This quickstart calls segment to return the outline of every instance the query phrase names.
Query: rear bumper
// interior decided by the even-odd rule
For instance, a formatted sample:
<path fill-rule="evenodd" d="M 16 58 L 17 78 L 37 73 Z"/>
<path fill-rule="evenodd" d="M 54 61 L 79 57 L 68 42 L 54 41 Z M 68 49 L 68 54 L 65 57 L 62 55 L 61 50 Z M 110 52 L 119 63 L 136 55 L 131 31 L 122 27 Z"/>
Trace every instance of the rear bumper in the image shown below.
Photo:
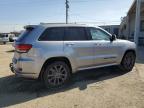
<path fill-rule="evenodd" d="M 34 79 L 38 79 L 38 77 L 39 75 L 35 73 L 29 73 L 23 72 L 19 70 L 14 67 L 13 63 L 9 63 L 11 64 L 9 65 L 10 69 L 17 77 L 21 77 Z"/>

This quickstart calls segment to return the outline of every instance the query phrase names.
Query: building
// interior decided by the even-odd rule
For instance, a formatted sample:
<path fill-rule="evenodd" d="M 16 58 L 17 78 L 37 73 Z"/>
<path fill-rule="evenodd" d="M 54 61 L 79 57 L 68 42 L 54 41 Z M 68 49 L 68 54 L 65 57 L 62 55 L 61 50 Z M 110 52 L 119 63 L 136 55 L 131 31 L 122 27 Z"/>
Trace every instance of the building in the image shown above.
<path fill-rule="evenodd" d="M 109 33 L 114 34 L 118 36 L 119 34 L 119 25 L 105 25 L 103 26 L 99 26 L 102 28 L 109 32 Z"/>
<path fill-rule="evenodd" d="M 120 36 L 125 38 L 126 39 L 133 41 L 138 45 L 144 45 L 144 0 L 134 0 L 134 1 L 129 10 L 127 14 L 127 16 L 122 18 L 122 21 L 120 25 L 120 31 L 119 29 Z"/>

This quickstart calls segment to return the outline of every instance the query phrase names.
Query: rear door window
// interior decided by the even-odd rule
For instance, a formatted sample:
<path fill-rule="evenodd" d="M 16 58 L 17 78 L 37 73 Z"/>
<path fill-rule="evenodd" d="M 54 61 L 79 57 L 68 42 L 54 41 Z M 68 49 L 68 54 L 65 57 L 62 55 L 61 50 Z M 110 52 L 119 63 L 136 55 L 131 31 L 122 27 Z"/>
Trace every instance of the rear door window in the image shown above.
<path fill-rule="evenodd" d="M 60 27 L 57 27 L 53 28 L 49 28 L 45 30 L 42 34 L 39 39 L 39 41 L 63 41 L 64 33 L 64 28 Z"/>
<path fill-rule="evenodd" d="M 68 27 L 67 29 L 66 27 L 65 36 L 64 40 L 67 41 L 82 41 L 87 40 L 86 31 L 85 33 L 85 28 L 83 27 Z"/>

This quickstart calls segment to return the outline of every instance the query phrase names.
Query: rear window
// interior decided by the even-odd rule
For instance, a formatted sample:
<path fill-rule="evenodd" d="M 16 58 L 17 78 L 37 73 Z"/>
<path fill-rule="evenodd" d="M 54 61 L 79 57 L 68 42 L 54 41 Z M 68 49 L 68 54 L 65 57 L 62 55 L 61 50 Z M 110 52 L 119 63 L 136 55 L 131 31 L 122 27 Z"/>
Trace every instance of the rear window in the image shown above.
<path fill-rule="evenodd" d="M 0 34 L 0 38 L 3 38 L 5 36 L 1 35 Z"/>
<path fill-rule="evenodd" d="M 0 35 L 0 38 L 8 37 L 8 35 L 2 35 L 4 34 Z"/>
<path fill-rule="evenodd" d="M 62 41 L 64 36 L 64 28 L 60 27 L 56 27 L 54 28 L 49 28 L 44 31 L 38 40 L 41 41 Z"/>
<path fill-rule="evenodd" d="M 23 40 L 31 33 L 33 29 L 27 29 L 24 31 L 19 35 L 17 40 L 15 41 L 19 41 L 18 42 Z"/>

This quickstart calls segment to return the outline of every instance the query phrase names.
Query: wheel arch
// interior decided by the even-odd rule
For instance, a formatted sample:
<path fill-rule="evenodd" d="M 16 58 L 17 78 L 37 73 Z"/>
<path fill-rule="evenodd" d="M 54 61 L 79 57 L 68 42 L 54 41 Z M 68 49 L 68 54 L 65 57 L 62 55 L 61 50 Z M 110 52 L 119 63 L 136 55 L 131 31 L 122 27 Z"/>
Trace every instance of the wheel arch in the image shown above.
<path fill-rule="evenodd" d="M 121 61 L 121 63 L 125 55 L 129 52 L 133 52 L 136 58 L 136 50 L 134 49 L 127 49 L 124 53 L 122 58 Z"/>
<path fill-rule="evenodd" d="M 48 65 L 56 61 L 62 61 L 66 63 L 66 65 L 67 63 L 71 70 L 71 74 L 72 72 L 72 68 L 70 60 L 66 57 L 61 56 L 59 57 L 52 57 L 47 59 L 42 66 L 39 76 L 38 80 L 39 78 L 41 80 L 45 69 L 47 65 Z"/>
<path fill-rule="evenodd" d="M 135 55 L 136 57 L 136 50 L 133 49 L 129 49 L 125 51 L 124 55 L 129 52 L 133 52 Z M 123 57 L 124 57 L 124 56 L 123 55 Z"/>

